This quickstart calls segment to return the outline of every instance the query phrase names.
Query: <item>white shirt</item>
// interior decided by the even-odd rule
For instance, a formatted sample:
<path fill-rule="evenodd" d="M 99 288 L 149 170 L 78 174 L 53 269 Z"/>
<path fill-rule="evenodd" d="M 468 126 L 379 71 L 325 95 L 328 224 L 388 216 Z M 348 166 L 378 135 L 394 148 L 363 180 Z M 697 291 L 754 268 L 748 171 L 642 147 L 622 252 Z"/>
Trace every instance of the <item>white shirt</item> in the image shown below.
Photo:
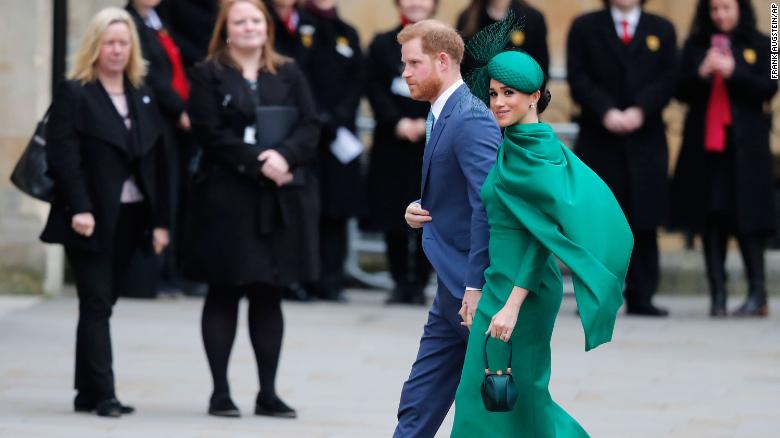
<path fill-rule="evenodd" d="M 462 79 L 458 79 L 455 83 L 448 88 L 432 103 L 431 107 L 431 111 L 434 117 L 434 124 L 438 120 L 441 113 L 445 105 L 449 98 L 464 82 Z"/>
<path fill-rule="evenodd" d="M 632 39 L 635 34 L 636 29 L 641 16 L 642 8 L 638 6 L 629 11 L 626 15 L 616 7 L 610 7 L 612 17 L 615 24 L 616 31 L 619 38 L 623 39 L 623 30 L 622 21 L 627 20 L 629 35 Z"/>
<path fill-rule="evenodd" d="M 158 31 L 162 29 L 163 25 L 159 16 L 154 9 L 150 9 L 147 14 L 147 15 L 144 19 L 144 23 L 149 27 L 153 29 Z"/>

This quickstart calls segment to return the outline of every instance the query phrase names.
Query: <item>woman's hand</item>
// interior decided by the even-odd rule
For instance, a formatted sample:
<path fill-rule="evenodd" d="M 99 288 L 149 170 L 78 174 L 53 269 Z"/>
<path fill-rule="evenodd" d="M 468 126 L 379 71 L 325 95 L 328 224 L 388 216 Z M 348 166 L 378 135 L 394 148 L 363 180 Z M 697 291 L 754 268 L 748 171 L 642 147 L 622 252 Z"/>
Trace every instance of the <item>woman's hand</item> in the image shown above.
<path fill-rule="evenodd" d="M 93 215 L 89 212 L 75 214 L 72 218 L 72 223 L 71 225 L 74 231 L 80 235 L 87 237 L 90 237 L 94 232 L 95 224 L 95 220 Z"/>
<path fill-rule="evenodd" d="M 186 111 L 182 112 L 179 118 L 177 123 L 178 127 L 184 131 L 190 131 L 191 129 L 191 121 Z"/>
<path fill-rule="evenodd" d="M 263 152 L 258 156 L 258 160 L 262 163 L 261 171 L 264 176 L 272 180 L 279 186 L 289 183 L 292 179 L 292 175 L 290 171 L 288 162 L 286 160 L 277 150 L 270 149 Z"/>
<path fill-rule="evenodd" d="M 504 306 L 499 312 L 494 315 L 488 328 L 486 334 L 490 334 L 491 337 L 499 339 L 507 343 L 510 339 L 517 321 L 520 308 L 528 294 L 528 290 L 515 286 L 512 291 L 509 298 Z"/>
<path fill-rule="evenodd" d="M 728 79 L 732 76 L 735 68 L 735 61 L 732 55 L 729 52 L 728 54 L 718 53 L 715 58 L 713 62 L 713 70 L 724 78 Z"/>
<path fill-rule="evenodd" d="M 169 245 L 170 240 L 169 233 L 168 229 L 162 228 L 155 228 L 153 231 L 153 246 L 154 252 L 158 255 L 162 253 L 165 248 Z"/>

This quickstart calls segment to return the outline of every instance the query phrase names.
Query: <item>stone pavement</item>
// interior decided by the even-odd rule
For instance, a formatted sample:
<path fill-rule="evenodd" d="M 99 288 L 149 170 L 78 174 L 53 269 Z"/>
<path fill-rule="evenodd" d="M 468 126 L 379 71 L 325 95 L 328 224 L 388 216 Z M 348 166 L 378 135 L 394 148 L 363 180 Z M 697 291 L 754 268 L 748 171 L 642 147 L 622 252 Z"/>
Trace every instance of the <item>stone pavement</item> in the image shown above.
<path fill-rule="evenodd" d="M 399 391 L 416 353 L 418 338 L 427 313 L 423 308 L 383 307 L 383 294 L 351 290 L 349 305 L 285 303 L 286 333 L 278 386 L 282 397 L 299 410 L 299 420 L 278 420 L 250 415 L 258 385 L 243 314 L 230 371 L 234 399 L 245 415 L 240 419 L 211 418 L 205 414 L 211 384 L 199 334 L 200 299 L 142 301 L 122 300 L 116 307 L 112 325 L 118 392 L 123 401 L 136 405 L 139 413 L 116 420 L 71 412 L 73 352 L 77 302 L 71 293 L 48 301 L 0 297 L 0 437 L 248 437 L 355 438 L 392 436 Z M 706 316 L 707 302 L 703 297 L 660 297 L 659 302 L 672 308 L 673 316 L 665 321 L 620 317 L 614 342 L 586 354 L 583 349 L 583 337 L 571 298 L 566 299 L 554 334 L 552 392 L 554 399 L 582 423 L 594 438 L 721 437 L 767 438 L 780 436 L 780 308 L 774 307 L 775 316 L 765 320 L 711 320 Z M 452 420 L 449 416 L 438 436 L 448 436 Z"/>

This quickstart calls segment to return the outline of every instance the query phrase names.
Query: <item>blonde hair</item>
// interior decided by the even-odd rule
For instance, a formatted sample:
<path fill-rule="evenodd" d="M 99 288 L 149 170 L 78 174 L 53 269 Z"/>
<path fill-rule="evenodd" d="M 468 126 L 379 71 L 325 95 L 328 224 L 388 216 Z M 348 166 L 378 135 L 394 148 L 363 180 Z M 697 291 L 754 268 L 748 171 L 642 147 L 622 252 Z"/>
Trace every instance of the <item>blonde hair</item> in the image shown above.
<path fill-rule="evenodd" d="M 97 80 L 96 65 L 100 54 L 103 35 L 109 26 L 116 23 L 124 23 L 129 27 L 131 42 L 131 51 L 129 60 L 125 70 L 126 75 L 133 86 L 138 87 L 142 84 L 147 71 L 147 66 L 141 52 L 140 43 L 136 27 L 132 18 L 128 12 L 116 7 L 108 7 L 98 12 L 92 19 L 89 24 L 80 46 L 75 56 L 75 61 L 68 78 L 78 80 L 83 84 Z"/>
<path fill-rule="evenodd" d="M 261 68 L 274 74 L 276 73 L 279 66 L 292 60 L 281 55 L 274 49 L 275 35 L 275 25 L 272 17 L 266 6 L 258 0 L 224 0 L 220 2 L 220 9 L 209 45 L 207 59 L 216 60 L 226 64 L 235 66 L 234 60 L 230 57 L 228 47 L 227 38 L 227 21 L 230 10 L 235 4 L 242 3 L 249 3 L 259 10 L 264 16 L 266 21 L 267 37 L 262 49 L 260 59 L 260 64 Z"/>
<path fill-rule="evenodd" d="M 416 38 L 420 38 L 423 52 L 429 55 L 435 56 L 439 53 L 443 52 L 450 56 L 456 64 L 460 64 L 464 55 L 464 41 L 457 31 L 445 24 L 436 20 L 428 19 L 407 26 L 398 34 L 397 41 L 402 45 Z"/>

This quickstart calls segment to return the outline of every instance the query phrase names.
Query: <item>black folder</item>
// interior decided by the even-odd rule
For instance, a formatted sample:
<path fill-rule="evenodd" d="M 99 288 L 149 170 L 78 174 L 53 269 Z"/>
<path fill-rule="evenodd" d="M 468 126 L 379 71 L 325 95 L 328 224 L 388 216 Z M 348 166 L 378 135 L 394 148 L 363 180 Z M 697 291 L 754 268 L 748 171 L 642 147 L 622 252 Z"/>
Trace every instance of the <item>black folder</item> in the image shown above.
<path fill-rule="evenodd" d="M 299 120 L 297 108 L 290 106 L 258 106 L 256 109 L 256 135 L 257 145 L 262 149 L 276 149 L 283 141 L 289 137 Z M 304 184 L 304 169 L 300 168 L 292 169 L 293 175 L 293 181 L 287 184 L 287 186 L 299 186 Z"/>

